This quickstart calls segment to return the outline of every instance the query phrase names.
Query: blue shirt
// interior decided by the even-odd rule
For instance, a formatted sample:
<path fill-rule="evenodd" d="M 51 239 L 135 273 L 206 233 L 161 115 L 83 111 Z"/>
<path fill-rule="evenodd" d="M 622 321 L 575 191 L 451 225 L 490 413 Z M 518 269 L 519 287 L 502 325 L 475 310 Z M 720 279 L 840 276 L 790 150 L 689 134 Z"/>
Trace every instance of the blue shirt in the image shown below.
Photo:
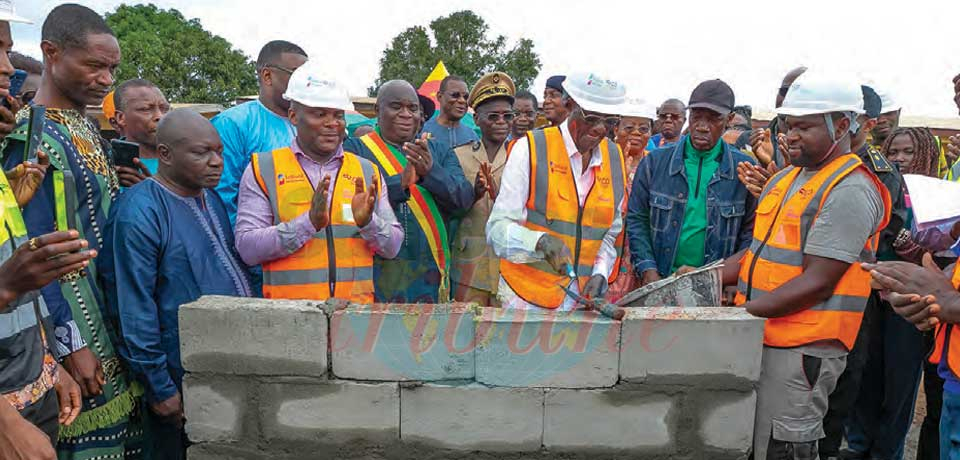
<path fill-rule="evenodd" d="M 267 109 L 258 99 L 229 109 L 213 118 L 212 123 L 220 135 L 224 148 L 223 155 L 224 167 L 221 180 L 216 190 L 226 207 L 231 225 L 235 223 L 239 182 L 250 160 L 253 153 L 267 152 L 290 145 L 295 135 L 295 127 L 286 119 Z"/>
<path fill-rule="evenodd" d="M 235 249 L 233 234 L 223 203 L 215 193 L 205 189 L 203 198 L 182 197 L 169 190 L 154 179 L 148 179 L 128 189 L 111 209 L 104 236 L 104 245 L 98 259 L 101 263 L 101 275 L 107 300 L 104 314 L 118 329 L 121 339 L 116 343 L 118 351 L 138 380 L 144 384 L 149 402 L 163 401 L 173 396 L 181 387 L 184 372 L 180 361 L 178 311 L 180 305 L 191 302 L 204 295 L 251 296 L 250 279 Z"/>
<path fill-rule="evenodd" d="M 421 131 L 431 133 L 431 138 L 439 148 L 452 152 L 453 148 L 479 140 L 477 133 L 460 121 L 455 128 L 451 128 L 440 125 L 437 120 L 440 116 L 435 116 L 426 122 Z"/>
<path fill-rule="evenodd" d="M 670 147 L 676 145 L 676 142 L 671 143 L 664 140 L 662 134 L 658 133 L 652 136 L 648 142 L 647 151 L 651 152 L 656 149 Z"/>

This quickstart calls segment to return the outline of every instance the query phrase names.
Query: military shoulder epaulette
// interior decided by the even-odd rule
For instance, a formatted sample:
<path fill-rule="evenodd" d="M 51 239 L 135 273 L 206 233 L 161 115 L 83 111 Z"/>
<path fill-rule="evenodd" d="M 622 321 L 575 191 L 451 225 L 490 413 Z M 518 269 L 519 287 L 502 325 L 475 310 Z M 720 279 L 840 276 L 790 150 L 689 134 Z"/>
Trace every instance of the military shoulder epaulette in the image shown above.
<path fill-rule="evenodd" d="M 872 169 L 876 172 L 891 172 L 895 169 L 893 166 L 874 146 L 868 147 L 868 152 L 872 165 Z"/>

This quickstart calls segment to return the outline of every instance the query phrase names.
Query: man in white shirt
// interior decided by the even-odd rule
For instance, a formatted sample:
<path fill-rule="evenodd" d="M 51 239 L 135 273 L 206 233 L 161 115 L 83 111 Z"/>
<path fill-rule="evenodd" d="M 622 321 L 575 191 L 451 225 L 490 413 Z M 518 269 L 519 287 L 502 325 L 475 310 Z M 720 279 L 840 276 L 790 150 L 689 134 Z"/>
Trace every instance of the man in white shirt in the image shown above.
<path fill-rule="evenodd" d="M 558 126 L 530 132 L 515 144 L 506 165 L 499 194 L 486 227 L 488 242 L 501 259 L 501 274 L 498 296 L 505 308 L 573 310 L 577 302 L 563 291 L 564 287 L 587 298 L 601 297 L 615 273 L 621 250 L 616 242 L 622 229 L 625 194 L 625 179 L 622 156 L 618 146 L 606 138 L 607 129 L 619 124 L 620 118 L 616 115 L 625 101 L 625 90 L 622 84 L 587 73 L 569 76 L 563 83 L 565 104 L 570 113 L 569 118 Z"/>

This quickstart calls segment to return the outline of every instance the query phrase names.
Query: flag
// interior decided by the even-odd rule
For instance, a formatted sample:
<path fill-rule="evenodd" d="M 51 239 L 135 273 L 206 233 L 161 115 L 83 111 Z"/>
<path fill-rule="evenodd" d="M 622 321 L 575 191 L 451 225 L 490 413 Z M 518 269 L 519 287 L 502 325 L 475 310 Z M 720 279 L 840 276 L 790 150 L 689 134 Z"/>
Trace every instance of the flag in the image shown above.
<path fill-rule="evenodd" d="M 430 98 L 439 108 L 439 104 L 436 96 L 441 82 L 446 77 L 450 75 L 442 61 L 439 60 L 437 64 L 418 90 L 418 93 Z"/>

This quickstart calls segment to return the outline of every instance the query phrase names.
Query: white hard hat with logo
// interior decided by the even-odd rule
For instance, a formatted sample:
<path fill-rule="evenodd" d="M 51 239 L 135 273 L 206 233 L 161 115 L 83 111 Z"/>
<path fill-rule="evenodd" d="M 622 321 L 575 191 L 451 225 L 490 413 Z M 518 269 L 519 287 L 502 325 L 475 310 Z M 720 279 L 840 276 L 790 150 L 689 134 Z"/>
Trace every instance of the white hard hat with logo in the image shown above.
<path fill-rule="evenodd" d="M 32 22 L 25 18 L 16 14 L 12 0 L 0 0 L 0 21 L 32 24 Z"/>
<path fill-rule="evenodd" d="M 308 61 L 291 74 L 287 89 L 283 96 L 285 100 L 299 103 L 312 108 L 327 108 L 347 111 L 355 109 L 346 88 L 338 82 L 326 76 L 320 68 L 320 64 Z"/>
<path fill-rule="evenodd" d="M 637 117 L 650 119 L 652 120 L 657 118 L 656 113 L 656 108 L 642 99 L 633 97 L 627 97 L 619 113 L 617 113 L 623 117 Z"/>
<path fill-rule="evenodd" d="M 567 76 L 562 85 L 567 94 L 571 98 L 585 111 L 616 115 L 622 112 L 626 97 L 626 91 L 624 85 L 616 81 L 607 79 L 592 73 L 575 73 Z"/>
<path fill-rule="evenodd" d="M 841 79 L 824 76 L 808 71 L 796 79 L 789 89 L 781 107 L 775 110 L 778 115 L 801 116 L 839 112 L 852 112 L 858 114 L 865 114 L 862 89 L 858 79 Z"/>

